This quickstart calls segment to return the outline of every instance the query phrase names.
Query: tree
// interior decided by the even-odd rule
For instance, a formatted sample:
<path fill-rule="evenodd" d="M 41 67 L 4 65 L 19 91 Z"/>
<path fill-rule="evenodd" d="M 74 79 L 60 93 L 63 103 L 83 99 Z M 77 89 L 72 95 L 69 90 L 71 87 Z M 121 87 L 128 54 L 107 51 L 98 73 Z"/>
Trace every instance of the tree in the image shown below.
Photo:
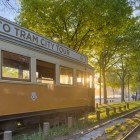
<path fill-rule="evenodd" d="M 116 54 L 118 50 L 121 50 L 121 45 L 117 44 L 119 43 L 119 36 L 121 36 L 124 30 L 131 24 L 133 24 L 134 20 L 130 18 L 130 16 L 132 13 L 132 8 L 128 3 L 126 4 L 125 2 L 127 1 L 122 1 L 125 3 L 121 3 L 120 1 L 114 1 L 113 5 L 116 2 L 116 5 L 118 5 L 119 6 L 115 8 L 119 8 L 117 12 L 119 13 L 120 13 L 120 17 L 116 18 L 115 19 L 116 11 L 112 11 L 108 13 L 107 13 L 104 11 L 102 18 L 102 22 L 101 23 L 97 23 L 97 29 L 101 29 L 99 30 L 101 31 L 97 30 L 97 35 L 93 36 L 96 38 L 92 39 L 92 43 L 94 44 L 90 45 L 96 47 L 87 55 L 93 57 L 97 60 L 95 61 L 90 61 L 91 65 L 93 62 L 95 66 L 99 69 L 97 70 L 102 72 L 100 72 L 100 80 L 101 78 L 103 79 L 104 99 L 104 103 L 107 103 L 107 99 L 106 80 L 106 73 L 118 60 L 118 58 L 116 58 Z M 124 10 L 122 15 L 121 13 L 122 11 L 120 10 Z M 120 5 L 118 4 L 117 3 L 118 2 L 120 2 Z M 112 16 L 112 20 L 111 18 Z M 92 58 L 91 60 L 93 60 Z M 122 6 L 124 7 L 121 7 Z"/>
<path fill-rule="evenodd" d="M 139 80 L 140 74 L 140 54 L 139 56 L 140 52 L 140 24 L 139 17 L 137 17 L 137 21 L 132 25 L 128 28 L 127 29 L 125 32 L 126 35 L 123 40 L 125 41 L 123 42 L 127 42 L 127 45 L 129 49 L 129 54 L 131 54 L 130 64 L 131 68 L 132 82 L 130 80 L 132 86 L 133 84 L 135 88 L 135 92 L 136 90 L 136 86 L 138 91 L 139 87 L 140 87 L 140 78 Z"/>
<path fill-rule="evenodd" d="M 119 39 L 120 40 L 118 45 L 121 45 L 120 50 L 117 51 L 116 56 L 119 56 L 118 62 L 113 66 L 112 71 L 119 75 L 121 90 L 122 97 L 121 95 L 121 100 L 124 101 L 124 91 L 126 84 L 128 87 L 128 94 L 130 98 L 129 92 L 130 88 L 130 87 L 134 89 L 135 86 L 135 88 L 139 85 L 139 81 L 137 78 L 139 77 L 140 69 L 139 71 L 140 60 L 140 56 L 138 55 L 140 52 L 139 46 L 140 44 L 140 25 L 138 20 L 134 20 L 133 24 L 130 24 L 123 32 L 123 33 Z"/>
<path fill-rule="evenodd" d="M 119 89 L 120 87 L 120 80 L 118 76 L 114 71 L 113 68 L 115 67 L 113 67 L 107 72 L 106 76 L 107 74 L 107 86 L 112 88 L 113 96 L 114 98 L 115 96 L 115 90 Z"/>
<path fill-rule="evenodd" d="M 20 0 L 21 4 L 21 9 L 19 17 L 17 18 L 17 22 L 26 27 L 45 36 L 49 36 L 52 39 L 59 42 L 64 44 L 73 49 L 87 54 L 90 59 L 91 57 L 91 64 L 96 64 L 92 62 L 93 58 L 97 60 L 97 65 L 101 70 L 103 80 L 104 90 L 104 103 L 107 103 L 106 78 L 106 71 L 115 63 L 113 58 L 118 48 L 118 45 L 115 45 L 116 40 L 116 36 L 120 34 L 127 24 L 128 26 L 130 19 L 130 15 L 132 14 L 132 10 L 131 1 L 125 0 L 106 0 L 108 1 L 100 0 L 81 0 L 83 1 L 75 0 L 29 0 Z"/>
<path fill-rule="evenodd" d="M 26 27 L 54 40 L 64 44 L 73 49 L 77 51 L 78 51 L 84 46 L 88 45 L 88 42 L 93 31 L 91 27 L 91 20 L 90 20 L 88 15 L 89 11 L 92 11 L 93 9 L 91 6 L 92 2 L 89 0 L 85 0 L 81 1 L 77 0 L 56 0 L 58 1 L 52 0 L 43 0 L 45 1 L 39 0 L 29 0 L 31 1 L 25 0 L 21 0 L 21 10 L 20 14 L 18 18 L 18 21 L 21 25 Z"/>

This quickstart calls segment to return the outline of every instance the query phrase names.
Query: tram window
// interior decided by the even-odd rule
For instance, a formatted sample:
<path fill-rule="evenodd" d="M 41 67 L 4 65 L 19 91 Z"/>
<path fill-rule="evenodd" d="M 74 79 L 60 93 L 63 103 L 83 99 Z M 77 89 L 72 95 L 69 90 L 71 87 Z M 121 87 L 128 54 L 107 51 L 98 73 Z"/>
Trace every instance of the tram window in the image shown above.
<path fill-rule="evenodd" d="M 75 81 L 77 81 L 77 85 L 82 86 L 86 85 L 85 84 L 85 73 L 81 71 L 77 70 L 76 73 L 77 80 Z"/>
<path fill-rule="evenodd" d="M 49 63 L 44 61 L 38 60 L 37 59 L 37 64 L 36 71 L 37 69 L 36 74 L 37 82 L 39 83 L 54 84 L 55 76 L 55 64 Z"/>
<path fill-rule="evenodd" d="M 89 85 L 90 83 L 90 88 L 93 88 L 93 79 L 92 75 L 89 76 L 90 81 Z"/>
<path fill-rule="evenodd" d="M 92 75 L 88 74 L 87 74 L 86 78 L 87 76 L 86 81 L 86 83 L 87 87 L 92 88 L 93 84 L 93 82 Z"/>
<path fill-rule="evenodd" d="M 73 69 L 69 68 L 68 68 L 61 66 L 60 69 L 60 84 L 64 84 L 73 85 Z"/>
<path fill-rule="evenodd" d="M 5 79 L 17 80 L 30 81 L 30 58 L 25 56 L 14 53 L 9 52 L 5 51 L 2 51 L 2 78 Z"/>

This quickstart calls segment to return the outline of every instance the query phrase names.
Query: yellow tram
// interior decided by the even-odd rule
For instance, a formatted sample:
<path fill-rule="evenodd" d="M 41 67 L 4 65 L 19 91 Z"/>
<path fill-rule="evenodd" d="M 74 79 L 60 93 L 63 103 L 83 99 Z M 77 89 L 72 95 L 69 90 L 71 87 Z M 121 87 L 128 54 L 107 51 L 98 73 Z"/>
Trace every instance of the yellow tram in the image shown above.
<path fill-rule="evenodd" d="M 23 123 L 24 125 L 37 122 L 42 122 L 46 120 L 53 122 L 53 119 L 59 119 L 59 123 L 65 121 L 66 116 L 75 114 L 77 115 L 90 109 L 94 108 L 94 91 L 93 80 L 94 70 L 87 62 L 87 57 L 61 44 L 57 43 L 20 26 L 1 17 L 0 18 L 0 129 L 6 129 L 11 127 L 16 127 L 18 123 L 17 122 Z"/>

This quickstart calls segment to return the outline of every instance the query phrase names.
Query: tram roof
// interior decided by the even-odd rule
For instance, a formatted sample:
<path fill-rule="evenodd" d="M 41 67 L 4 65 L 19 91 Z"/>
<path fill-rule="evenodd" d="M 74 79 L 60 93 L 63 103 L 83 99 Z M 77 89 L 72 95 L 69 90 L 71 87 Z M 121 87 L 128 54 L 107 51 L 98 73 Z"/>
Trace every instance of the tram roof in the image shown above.
<path fill-rule="evenodd" d="M 77 61 L 81 63 L 85 64 L 89 63 L 87 61 L 87 57 L 84 55 L 75 51 L 68 47 L 49 39 L 42 36 L 30 30 L 23 27 L 0 16 L 0 38 L 4 38 L 10 40 L 22 43 L 22 44 L 26 44 L 30 46 L 35 47 L 35 49 L 39 49 L 45 51 L 50 52 L 50 53 L 58 55 L 62 57 L 71 59 Z"/>

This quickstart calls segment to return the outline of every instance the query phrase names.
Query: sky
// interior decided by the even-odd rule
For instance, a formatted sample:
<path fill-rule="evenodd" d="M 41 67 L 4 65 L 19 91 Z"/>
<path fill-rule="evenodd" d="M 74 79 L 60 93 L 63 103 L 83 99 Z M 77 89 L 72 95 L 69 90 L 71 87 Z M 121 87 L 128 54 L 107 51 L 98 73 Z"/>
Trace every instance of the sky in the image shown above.
<path fill-rule="evenodd" d="M 15 17 L 18 15 L 20 7 L 18 1 L 19 0 L 0 0 L 0 16 L 1 16 L 12 21 L 14 21 Z M 140 10 L 135 11 L 133 14 L 135 15 L 133 16 L 138 16 L 139 15 L 140 17 Z"/>
<path fill-rule="evenodd" d="M 15 17 L 18 15 L 19 11 L 19 5 L 18 0 L 0 0 L 0 16 L 1 16 L 12 21 L 14 21 Z"/>

